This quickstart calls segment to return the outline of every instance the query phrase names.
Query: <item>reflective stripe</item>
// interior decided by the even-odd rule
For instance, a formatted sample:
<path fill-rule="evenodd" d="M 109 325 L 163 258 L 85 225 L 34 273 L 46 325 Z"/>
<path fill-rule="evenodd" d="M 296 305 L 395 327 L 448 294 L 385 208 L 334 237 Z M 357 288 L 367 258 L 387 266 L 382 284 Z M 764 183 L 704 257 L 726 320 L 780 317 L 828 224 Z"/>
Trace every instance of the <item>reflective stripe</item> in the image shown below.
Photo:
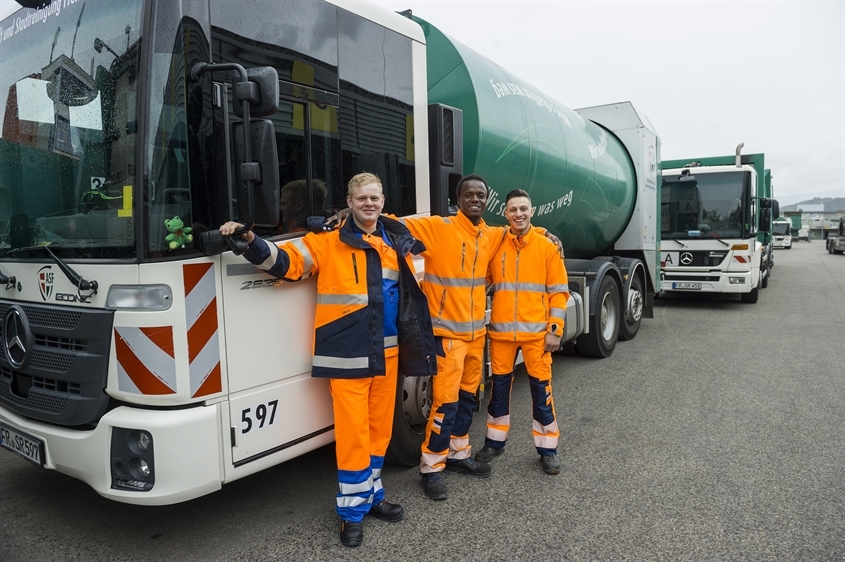
<path fill-rule="evenodd" d="M 486 437 L 491 440 L 503 442 L 507 440 L 510 426 L 510 414 L 494 418 L 488 414 L 487 419 L 487 426 Z"/>
<path fill-rule="evenodd" d="M 532 430 L 535 447 L 554 449 L 557 447 L 559 438 L 559 429 L 556 420 L 545 426 L 541 425 L 537 420 L 533 420 L 533 425 Z"/>
<path fill-rule="evenodd" d="M 360 369 L 369 367 L 369 357 L 346 358 L 315 355 L 312 360 L 312 366 L 317 367 L 344 369 Z"/>
<path fill-rule="evenodd" d="M 434 317 L 432 317 L 432 322 L 435 327 L 443 327 L 455 333 L 459 333 L 463 332 L 467 333 L 473 331 L 482 329 L 485 325 L 486 319 L 477 320 L 472 322 L 455 322 Z"/>
<path fill-rule="evenodd" d="M 398 270 L 389 269 L 383 268 L 382 271 L 382 278 L 395 281 L 399 281 L 399 276 L 400 274 Z"/>
<path fill-rule="evenodd" d="M 550 311 L 550 317 L 565 319 L 565 310 L 557 308 L 551 308 Z"/>
<path fill-rule="evenodd" d="M 470 457 L 471 452 L 471 448 L 469 445 L 469 438 L 468 435 L 463 437 L 451 437 L 449 448 L 450 450 L 448 457 L 449 460 L 462 460 Z"/>
<path fill-rule="evenodd" d="M 267 246 L 270 253 L 267 259 L 264 260 L 258 267 L 263 270 L 267 270 L 273 267 L 276 263 L 278 255 L 278 247 L 274 244 L 270 243 L 263 239 L 261 239 L 265 244 Z"/>
<path fill-rule="evenodd" d="M 546 286 L 546 292 L 550 293 L 554 293 L 561 292 L 569 293 L 569 288 L 568 284 L 559 284 L 553 285 Z"/>
<path fill-rule="evenodd" d="M 490 323 L 487 328 L 492 332 L 506 333 L 511 332 L 542 333 L 547 330 L 547 323 L 536 323 L 519 322 L 515 323 Z"/>
<path fill-rule="evenodd" d="M 380 479 L 381 477 L 382 469 L 380 468 L 373 468 L 372 471 L 373 480 Z"/>
<path fill-rule="evenodd" d="M 375 480 L 373 486 L 373 492 L 374 494 L 379 492 L 379 491 L 383 490 L 382 480 L 379 478 L 379 479 Z M 372 496 L 370 496 L 369 499 L 370 503 L 372 500 Z"/>
<path fill-rule="evenodd" d="M 367 497 L 355 496 L 337 496 L 336 500 L 337 502 L 337 506 L 342 508 L 345 507 L 355 507 L 369 503 L 371 499 L 368 495 Z"/>
<path fill-rule="evenodd" d="M 309 276 L 314 266 L 314 262 L 313 257 L 304 242 L 302 238 L 292 240 L 288 243 L 296 247 L 302 255 L 304 259 L 303 270 L 303 277 Z"/>
<path fill-rule="evenodd" d="M 322 294 L 318 293 L 317 298 L 317 304 L 324 304 L 355 305 L 359 304 L 364 305 L 368 304 L 368 294 Z"/>
<path fill-rule="evenodd" d="M 384 347 L 387 348 L 398 346 L 398 336 L 389 336 L 384 338 Z"/>
<path fill-rule="evenodd" d="M 546 286 L 542 284 L 532 283 L 521 283 L 503 282 L 491 285 L 494 291 L 519 291 L 543 293 L 547 292 Z"/>
<path fill-rule="evenodd" d="M 339 482 L 339 489 L 341 494 L 346 495 L 365 493 L 369 492 L 372 487 L 372 479 L 358 483 L 349 483 Z"/>
<path fill-rule="evenodd" d="M 426 473 L 441 472 L 447 457 L 447 452 L 439 453 L 432 453 L 422 452 L 421 457 L 420 473 Z"/>
<path fill-rule="evenodd" d="M 472 287 L 484 285 L 486 281 L 485 278 L 454 278 L 437 276 L 430 273 L 426 272 L 424 276 L 425 281 L 443 286 L 460 287 Z"/>

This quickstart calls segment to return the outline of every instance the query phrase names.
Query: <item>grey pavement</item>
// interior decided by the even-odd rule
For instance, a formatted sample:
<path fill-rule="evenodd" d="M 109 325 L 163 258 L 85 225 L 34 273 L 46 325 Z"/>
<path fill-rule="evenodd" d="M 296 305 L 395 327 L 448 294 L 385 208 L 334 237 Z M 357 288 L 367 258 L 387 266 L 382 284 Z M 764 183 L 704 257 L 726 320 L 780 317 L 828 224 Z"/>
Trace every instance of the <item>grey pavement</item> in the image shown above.
<path fill-rule="evenodd" d="M 483 480 L 446 474 L 449 500 L 434 503 L 423 496 L 416 468 L 387 467 L 383 476 L 389 500 L 404 504 L 407 519 L 395 524 L 366 519 L 364 545 L 352 550 L 341 546 L 333 507 L 336 488 L 333 448 L 329 447 L 226 486 L 219 492 L 179 505 L 151 508 L 118 504 L 99 497 L 84 484 L 57 473 L 41 470 L 0 450 L 0 561 L 58 560 L 560 560 L 845 561 L 845 256 L 827 254 L 822 243 L 796 243 L 792 250 L 777 250 L 772 281 L 756 304 L 742 304 L 738 297 L 674 296 L 658 299 L 654 319 L 646 320 L 634 341 L 620 343 L 612 357 L 602 360 L 555 356 L 553 385 L 561 433 L 561 475 L 543 475 L 531 441 L 530 398 L 523 369 L 514 385 L 512 433 L 505 453 L 495 459 L 493 477 Z M 471 435 L 476 448 L 483 442 L 484 415 L 477 414 Z"/>

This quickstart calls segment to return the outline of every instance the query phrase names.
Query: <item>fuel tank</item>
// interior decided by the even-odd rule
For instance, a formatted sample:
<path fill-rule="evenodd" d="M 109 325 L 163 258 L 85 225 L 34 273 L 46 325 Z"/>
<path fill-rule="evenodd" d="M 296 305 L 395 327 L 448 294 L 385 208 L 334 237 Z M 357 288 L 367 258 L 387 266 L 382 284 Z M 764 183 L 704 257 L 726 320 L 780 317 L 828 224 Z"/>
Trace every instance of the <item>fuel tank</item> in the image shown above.
<path fill-rule="evenodd" d="M 452 106 L 463 110 L 463 136 L 464 174 L 478 174 L 486 179 L 491 189 L 484 219 L 491 224 L 505 224 L 503 215 L 505 196 L 513 189 L 521 188 L 529 193 L 536 208 L 532 224 L 547 228 L 562 240 L 567 258 L 592 258 L 608 251 L 625 229 L 633 213 L 637 191 L 635 169 L 627 150 L 611 132 L 579 115 L 562 104 L 461 43 L 447 36 L 426 21 L 414 18 L 422 26 L 427 42 L 428 102 Z M 565 72 L 563 63 L 549 66 Z"/>

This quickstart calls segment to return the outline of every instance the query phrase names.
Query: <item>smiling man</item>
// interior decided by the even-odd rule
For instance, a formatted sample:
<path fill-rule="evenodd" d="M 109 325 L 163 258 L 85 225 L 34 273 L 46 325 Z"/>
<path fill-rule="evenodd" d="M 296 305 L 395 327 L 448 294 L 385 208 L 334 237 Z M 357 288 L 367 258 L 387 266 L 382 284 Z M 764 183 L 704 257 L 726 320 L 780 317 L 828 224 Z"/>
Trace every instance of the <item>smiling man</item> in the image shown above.
<path fill-rule="evenodd" d="M 339 488 L 336 500 L 336 510 L 341 519 L 340 541 L 346 546 L 358 546 L 363 540 L 363 520 L 366 514 L 388 522 L 396 522 L 405 517 L 403 507 L 386 501 L 381 476 L 386 451 L 391 437 L 398 373 L 400 366 L 405 376 L 427 376 L 435 373 L 435 344 L 426 300 L 415 279 L 411 253 L 421 253 L 425 248 L 397 221 L 380 215 L 385 201 L 380 180 L 374 174 L 362 173 L 353 177 L 348 184 L 347 202 L 352 218 L 339 229 L 320 234 L 314 232 L 279 246 L 257 237 L 249 230 L 242 235 L 250 243 L 243 256 L 260 269 L 286 281 L 297 281 L 317 273 L 317 301 L 312 376 L 328 378 L 333 404 Z M 219 230 L 225 236 L 233 235 L 242 224 L 227 221 Z"/>
<path fill-rule="evenodd" d="M 482 218 L 487 203 L 488 187 L 484 178 L 470 174 L 459 181 L 455 189 L 459 210 L 456 216 L 448 217 L 433 216 L 401 219 L 414 237 L 423 242 L 427 249 L 422 255 L 425 261 L 425 274 L 422 286 L 427 298 L 437 345 L 437 375 L 432 381 L 432 404 L 421 455 L 420 471 L 426 496 L 435 500 L 447 499 L 447 491 L 441 473 L 447 471 L 482 478 L 491 475 L 491 467 L 472 458 L 468 434 L 476 404 L 475 395 L 481 381 L 486 330 L 486 272 L 490 258 L 504 237 L 506 228 L 488 226 Z"/>
<path fill-rule="evenodd" d="M 517 188 L 506 195 L 505 215 L 510 226 L 508 233 L 491 260 L 488 276 L 493 292 L 492 317 L 488 327 L 493 376 L 491 398 L 488 406 L 487 427 L 485 445 L 475 456 L 476 461 L 488 463 L 504 450 L 510 426 L 510 405 L 515 357 L 520 347 L 528 374 L 533 405 L 533 438 L 544 472 L 557 475 L 561 469 L 557 454 L 559 430 L 556 420 L 551 383 L 551 353 L 559 348 L 563 331 L 566 306 L 569 295 L 567 274 L 558 247 L 532 227 L 533 208 L 528 192 Z"/>

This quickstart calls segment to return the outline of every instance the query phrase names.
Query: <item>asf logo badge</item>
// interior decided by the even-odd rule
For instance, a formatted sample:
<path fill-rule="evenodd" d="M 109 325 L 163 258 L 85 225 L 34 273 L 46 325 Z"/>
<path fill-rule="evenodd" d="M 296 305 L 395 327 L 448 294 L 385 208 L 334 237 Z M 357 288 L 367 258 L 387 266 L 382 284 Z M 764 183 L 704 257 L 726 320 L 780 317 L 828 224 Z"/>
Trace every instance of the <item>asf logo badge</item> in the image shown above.
<path fill-rule="evenodd" d="M 46 301 L 52 296 L 53 290 L 53 278 L 54 274 L 51 270 L 53 266 L 45 266 L 38 270 L 37 274 L 39 290 L 43 300 Z"/>

